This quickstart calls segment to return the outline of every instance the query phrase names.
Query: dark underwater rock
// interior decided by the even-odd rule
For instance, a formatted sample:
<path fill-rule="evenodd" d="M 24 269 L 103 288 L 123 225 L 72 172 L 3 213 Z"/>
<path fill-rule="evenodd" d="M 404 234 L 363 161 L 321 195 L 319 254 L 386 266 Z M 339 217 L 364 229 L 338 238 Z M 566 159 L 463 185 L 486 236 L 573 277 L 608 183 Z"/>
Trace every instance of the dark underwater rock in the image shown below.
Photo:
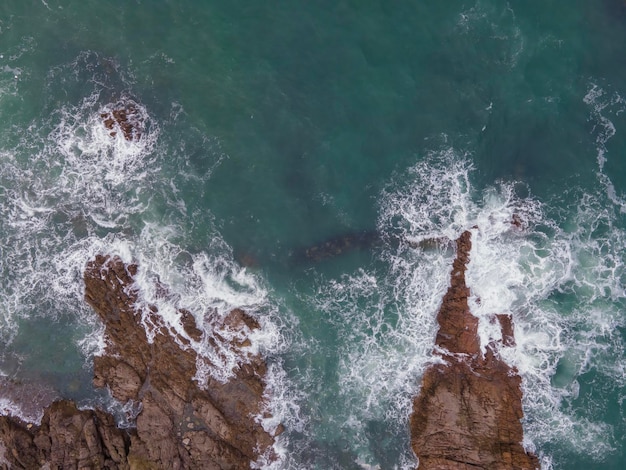
<path fill-rule="evenodd" d="M 295 260 L 306 260 L 318 262 L 342 255 L 354 250 L 366 250 L 378 247 L 386 244 L 396 247 L 403 243 L 414 249 L 427 250 L 439 249 L 450 245 L 451 241 L 446 238 L 427 238 L 419 240 L 412 240 L 396 233 L 386 233 L 376 230 L 365 230 L 367 231 L 350 232 L 329 238 L 320 243 L 308 247 L 296 253 Z"/>
<path fill-rule="evenodd" d="M 308 247 L 301 252 L 297 257 L 306 259 L 317 262 L 340 255 L 355 249 L 367 249 L 382 243 L 382 237 L 380 232 L 373 230 L 371 231 L 365 231 L 346 233 L 336 237 L 329 238 L 318 244 Z"/>

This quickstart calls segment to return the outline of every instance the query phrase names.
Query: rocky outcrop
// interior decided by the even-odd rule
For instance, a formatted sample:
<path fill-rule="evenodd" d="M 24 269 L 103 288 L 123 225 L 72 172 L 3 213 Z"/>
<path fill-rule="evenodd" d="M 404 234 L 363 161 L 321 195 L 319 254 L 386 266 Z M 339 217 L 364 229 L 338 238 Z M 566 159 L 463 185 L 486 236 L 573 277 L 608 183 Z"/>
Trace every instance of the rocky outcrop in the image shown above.
<path fill-rule="evenodd" d="M 57 401 L 46 409 L 40 426 L 25 424 L 5 416 L 0 417 L 0 468 L 6 468 L 3 464 L 10 468 L 29 469 L 47 468 L 56 469 L 98 469 L 129 468 L 126 457 L 130 440 L 129 436 L 124 430 L 118 429 L 112 416 L 100 410 L 79 410 L 71 401 Z"/>
<path fill-rule="evenodd" d="M 84 275 L 86 299 L 105 324 L 106 352 L 94 360 L 94 384 L 99 387 L 108 387 L 115 398 L 128 405 L 129 413 L 136 413 L 136 427 L 124 431 L 116 427 L 112 416 L 99 410 L 79 410 L 69 401 L 56 402 L 46 410 L 41 426 L 26 425 L 12 418 L 0 417 L 0 465 L 3 461 L 16 468 L 36 468 L 47 462 L 51 468 L 212 469 L 245 469 L 262 454 L 271 459 L 272 436 L 266 432 L 256 418 L 262 411 L 266 366 L 260 357 L 245 353 L 250 341 L 244 338 L 260 325 L 242 310 L 235 309 L 222 320 L 221 330 L 232 332 L 237 339 L 230 342 L 216 332 L 208 342 L 223 342 L 242 357 L 241 363 L 226 384 L 208 377 L 206 387 L 200 387 L 195 380 L 198 365 L 212 367 L 207 360 L 200 358 L 190 346 L 192 341 L 200 341 L 205 334 L 196 324 L 194 317 L 189 311 L 179 311 L 179 322 L 186 335 L 180 334 L 163 322 L 155 305 L 139 310 L 137 292 L 133 287 L 133 277 L 139 268 L 135 265 L 125 265 L 120 259 L 98 256 L 95 261 L 89 263 Z M 151 335 L 147 335 L 145 324 L 150 325 Z"/>
<path fill-rule="evenodd" d="M 136 141 L 140 140 L 143 130 L 144 124 L 144 120 L 136 104 L 129 100 L 125 100 L 119 102 L 100 114 L 105 128 L 109 130 L 109 135 L 114 138 L 120 131 L 127 141 Z"/>
<path fill-rule="evenodd" d="M 435 470 L 474 469 L 497 470 L 502 469 L 531 470 L 540 468 L 537 457 L 526 452 L 522 446 L 523 432 L 520 420 L 523 416 L 521 401 L 521 380 L 516 370 L 499 358 L 497 351 L 501 345 L 510 346 L 514 344 L 513 331 L 510 315 L 493 316 L 501 325 L 503 334 L 500 344 L 493 342 L 487 346 L 485 355 L 481 353 L 480 341 L 477 333 L 478 319 L 471 314 L 468 304 L 469 291 L 465 281 L 465 273 L 471 250 L 471 232 L 465 231 L 456 242 L 457 253 L 453 264 L 450 284 L 437 316 L 439 326 L 434 354 L 441 359 L 429 367 L 423 377 L 420 393 L 414 400 L 410 424 L 412 448 L 419 459 L 419 470 Z"/>

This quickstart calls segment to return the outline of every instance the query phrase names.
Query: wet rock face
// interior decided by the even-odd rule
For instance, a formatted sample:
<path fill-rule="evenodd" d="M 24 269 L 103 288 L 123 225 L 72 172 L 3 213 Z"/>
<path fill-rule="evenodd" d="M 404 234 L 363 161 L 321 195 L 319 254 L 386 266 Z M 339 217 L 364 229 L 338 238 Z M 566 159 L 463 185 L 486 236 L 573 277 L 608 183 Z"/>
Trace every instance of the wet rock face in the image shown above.
<path fill-rule="evenodd" d="M 478 319 L 470 313 L 467 300 L 470 292 L 465 283 L 465 274 L 471 248 L 471 232 L 465 231 L 456 242 L 457 254 L 453 264 L 450 280 L 450 286 L 443 299 L 437 318 L 439 329 L 436 339 L 436 344 L 452 353 L 463 353 L 473 355 L 480 354 L 480 343 L 477 333 Z"/>
<path fill-rule="evenodd" d="M 103 124 L 109 131 L 110 136 L 115 137 L 120 131 L 127 141 L 136 141 L 140 140 L 143 130 L 144 124 L 144 120 L 140 113 L 136 104 L 128 100 L 118 102 L 105 112 L 101 112 L 100 116 L 103 120 Z"/>
<path fill-rule="evenodd" d="M 70 402 L 56 402 L 47 409 L 40 427 L 27 426 L 11 418 L 0 417 L 0 465 L 5 461 L 17 468 L 37 468 L 47 462 L 54 468 L 170 468 L 237 469 L 246 468 L 262 454 L 270 457 L 273 438 L 255 419 L 262 411 L 266 365 L 258 356 L 249 356 L 234 373 L 234 377 L 225 384 L 209 378 L 206 389 L 201 389 L 193 379 L 196 374 L 197 356 L 193 349 L 180 346 L 178 342 L 189 344 L 189 339 L 178 336 L 161 321 L 155 306 L 143 311 L 136 309 L 137 293 L 132 287 L 137 265 L 124 265 L 120 259 L 100 256 L 89 263 L 84 275 L 86 299 L 105 324 L 106 352 L 94 360 L 94 384 L 99 387 L 108 387 L 114 397 L 123 402 L 139 403 L 135 429 L 121 430 L 116 427 L 112 416 L 99 410 L 79 410 Z M 224 328 L 244 331 L 259 328 L 259 324 L 242 310 L 236 309 L 224 318 Z M 180 311 L 180 324 L 193 340 L 203 335 L 190 312 Z M 140 321 L 142 317 L 154 325 L 156 331 L 151 343 Z M 235 349 L 247 346 L 242 341 L 229 346 Z"/>
<path fill-rule="evenodd" d="M 521 401 L 521 380 L 517 372 L 498 357 L 496 343 L 489 344 L 485 356 L 481 354 L 477 331 L 478 319 L 471 314 L 468 303 L 469 290 L 465 283 L 465 272 L 471 249 L 471 232 L 465 231 L 457 241 L 457 255 L 451 272 L 451 284 L 444 298 L 437 317 L 440 328 L 436 338 L 436 354 L 444 360 L 442 364 L 435 364 L 428 368 L 423 378 L 420 393 L 414 400 L 410 424 L 412 448 L 419 459 L 419 470 L 448 469 L 480 469 L 491 470 L 508 469 L 531 470 L 540 468 L 537 456 L 526 453 L 522 445 L 523 432 L 520 420 L 523 416 Z M 514 344 L 512 323 L 509 315 L 496 315 L 503 329 L 502 344 L 506 346 Z"/>

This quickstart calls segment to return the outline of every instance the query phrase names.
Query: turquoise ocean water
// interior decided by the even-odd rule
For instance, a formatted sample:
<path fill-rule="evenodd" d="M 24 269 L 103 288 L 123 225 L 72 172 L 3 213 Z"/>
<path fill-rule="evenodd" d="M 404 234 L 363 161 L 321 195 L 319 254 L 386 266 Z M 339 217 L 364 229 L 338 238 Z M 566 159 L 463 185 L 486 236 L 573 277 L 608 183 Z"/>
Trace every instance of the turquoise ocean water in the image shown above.
<path fill-rule="evenodd" d="M 114 404 L 90 386 L 92 356 L 101 348 L 101 329 L 82 300 L 82 271 L 88 259 L 103 251 L 139 261 L 146 300 L 157 277 L 175 293 L 170 307 L 188 307 L 200 320 L 241 305 L 261 318 L 266 333 L 254 341 L 270 361 L 271 412 L 287 426 L 277 445 L 284 458 L 272 467 L 326 469 L 414 468 L 407 427 L 410 402 L 430 357 L 436 327 L 434 317 L 447 284 L 453 254 L 444 240 L 476 225 L 469 277 L 472 311 L 482 319 L 482 334 L 489 335 L 489 314 L 509 312 L 515 317 L 517 346 L 502 352 L 523 376 L 526 445 L 540 455 L 544 469 L 621 469 L 625 467 L 626 331 L 626 69 L 626 5 L 622 0 L 572 1 L 291 1 L 5 0 L 0 3 L 0 373 L 4 378 L 0 408 L 36 421 L 5 384 L 34 383 L 86 404 Z M 99 115 L 121 99 L 135 101 L 146 126 L 139 143 L 109 137 Z M 351 239 L 357 248 L 316 261 L 304 257 L 307 247 Z M 523 222 L 520 230 L 510 227 L 514 213 Z"/>

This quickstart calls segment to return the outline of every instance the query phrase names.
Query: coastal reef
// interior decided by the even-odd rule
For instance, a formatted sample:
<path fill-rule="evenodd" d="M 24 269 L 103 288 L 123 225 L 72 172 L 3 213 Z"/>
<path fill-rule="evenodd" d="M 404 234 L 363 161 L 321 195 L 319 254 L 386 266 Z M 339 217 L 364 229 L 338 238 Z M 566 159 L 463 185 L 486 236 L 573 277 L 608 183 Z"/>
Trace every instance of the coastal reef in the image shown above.
<path fill-rule="evenodd" d="M 211 368 L 210 361 L 197 355 L 190 342 L 202 340 L 207 333 L 198 327 L 192 313 L 182 310 L 178 312 L 183 335 L 163 321 L 156 306 L 140 307 L 134 281 L 139 266 L 125 263 L 117 257 L 99 256 L 87 265 L 84 275 L 85 298 L 105 325 L 105 352 L 94 359 L 94 384 L 98 387 L 107 387 L 115 398 L 126 405 L 133 426 L 120 428 L 111 414 L 101 410 L 79 410 L 73 402 L 56 401 L 46 409 L 40 425 L 26 424 L 13 417 L 0 416 L 0 468 L 163 469 L 242 469 L 261 458 L 272 459 L 273 436 L 263 428 L 258 417 L 263 415 L 266 365 L 261 357 L 248 352 L 249 340 L 233 340 L 226 346 L 238 352 L 243 359 L 228 381 L 222 382 L 209 376 L 201 387 L 196 379 L 199 364 Z M 220 327 L 235 333 L 233 337 L 241 338 L 260 327 L 256 319 L 239 309 L 234 309 L 222 319 Z M 211 341 L 229 341 L 218 334 Z M 150 334 L 146 332 L 145 324 L 151 325 Z"/>
<path fill-rule="evenodd" d="M 537 456 L 527 453 L 523 446 L 521 379 L 516 369 L 509 366 L 499 357 L 498 348 L 514 345 L 512 317 L 502 314 L 494 315 L 494 321 L 500 322 L 502 338 L 487 345 L 483 355 L 477 330 L 479 321 L 470 311 L 468 304 L 469 289 L 466 284 L 465 274 L 471 251 L 471 232 L 466 231 L 456 240 L 456 258 L 453 263 L 449 289 L 445 295 L 437 316 L 439 326 L 434 353 L 435 359 L 423 376 L 419 395 L 414 400 L 410 420 L 411 446 L 419 460 L 419 470 L 464 470 L 468 469 L 501 470 L 532 470 L 541 468 Z"/>

